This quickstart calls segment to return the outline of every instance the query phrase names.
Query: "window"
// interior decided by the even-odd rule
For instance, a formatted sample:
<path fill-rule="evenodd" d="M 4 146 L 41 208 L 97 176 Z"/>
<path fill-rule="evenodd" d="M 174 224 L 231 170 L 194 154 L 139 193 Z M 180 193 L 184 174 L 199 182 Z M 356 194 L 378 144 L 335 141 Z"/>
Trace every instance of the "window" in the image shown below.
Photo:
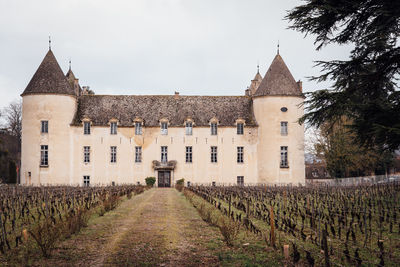
<path fill-rule="evenodd" d="M 142 162 L 142 147 L 140 146 L 136 146 L 135 149 L 135 162 L 138 163 Z"/>
<path fill-rule="evenodd" d="M 163 135 L 167 135 L 168 133 L 168 123 L 166 122 L 161 122 L 161 134 Z"/>
<path fill-rule="evenodd" d="M 117 122 L 111 122 L 110 125 L 110 134 L 112 135 L 116 135 L 117 133 Z"/>
<path fill-rule="evenodd" d="M 242 123 L 238 123 L 237 126 L 237 135 L 243 135 L 244 133 L 244 124 Z"/>
<path fill-rule="evenodd" d="M 211 135 L 217 135 L 217 123 L 211 123 Z"/>
<path fill-rule="evenodd" d="M 142 135 L 142 126 L 141 122 L 135 122 L 135 135 Z"/>
<path fill-rule="evenodd" d="M 91 131 L 90 126 L 91 128 L 90 122 L 84 122 L 84 133 L 85 135 L 89 135 L 90 133 L 90 129 Z"/>
<path fill-rule="evenodd" d="M 288 135 L 288 122 L 281 122 L 281 135 L 284 136 Z"/>
<path fill-rule="evenodd" d="M 288 167 L 288 147 L 286 146 L 281 146 L 281 158 L 280 167 Z"/>
<path fill-rule="evenodd" d="M 193 123 L 190 121 L 189 121 L 185 123 L 185 129 L 186 135 L 192 135 L 193 129 Z"/>
<path fill-rule="evenodd" d="M 237 147 L 237 163 L 241 163 L 245 162 L 243 160 L 244 147 Z"/>
<path fill-rule="evenodd" d="M 244 185 L 244 176 L 237 176 L 237 185 L 242 186 Z"/>
<path fill-rule="evenodd" d="M 116 163 L 117 159 L 117 148 L 116 146 L 112 146 L 110 147 L 111 153 L 111 157 L 110 162 L 112 163 Z"/>
<path fill-rule="evenodd" d="M 48 145 L 41 145 L 41 158 L 40 165 L 43 166 L 48 166 Z"/>
<path fill-rule="evenodd" d="M 84 146 L 84 163 L 90 163 L 90 146 Z"/>
<path fill-rule="evenodd" d="M 167 150 L 167 146 L 161 146 L 161 162 L 165 163 L 168 161 L 167 152 L 168 154 Z"/>
<path fill-rule="evenodd" d="M 185 156 L 186 160 L 186 163 L 192 163 L 192 146 L 186 146 L 186 158 Z"/>
<path fill-rule="evenodd" d="M 217 148 L 216 146 L 212 146 L 211 149 L 211 161 L 212 163 L 216 163 L 217 161 Z"/>
<path fill-rule="evenodd" d="M 90 185 L 90 176 L 83 176 L 83 184 L 86 188 L 87 187 Z"/>
<path fill-rule="evenodd" d="M 41 133 L 48 133 L 48 121 L 41 121 Z"/>

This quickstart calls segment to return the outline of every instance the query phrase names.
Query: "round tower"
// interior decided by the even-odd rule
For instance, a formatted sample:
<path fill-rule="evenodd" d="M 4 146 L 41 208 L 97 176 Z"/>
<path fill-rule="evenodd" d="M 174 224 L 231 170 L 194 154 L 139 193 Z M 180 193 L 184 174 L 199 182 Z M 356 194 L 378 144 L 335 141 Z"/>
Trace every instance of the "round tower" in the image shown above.
<path fill-rule="evenodd" d="M 269 68 L 253 96 L 253 107 L 256 120 L 259 126 L 258 165 L 259 183 L 300 184 L 305 184 L 304 142 L 304 126 L 297 122 L 300 117 L 305 113 L 302 105 L 304 98 L 302 90 L 301 82 L 296 82 L 282 58 L 278 52 Z"/>
<path fill-rule="evenodd" d="M 26 185 L 65 184 L 70 182 L 71 166 L 70 162 L 71 148 L 70 124 L 75 114 L 77 106 L 77 98 L 74 88 L 68 81 L 50 48 L 46 55 L 24 91 L 21 95 L 23 100 L 22 103 L 22 128 L 21 161 L 21 184 Z"/>

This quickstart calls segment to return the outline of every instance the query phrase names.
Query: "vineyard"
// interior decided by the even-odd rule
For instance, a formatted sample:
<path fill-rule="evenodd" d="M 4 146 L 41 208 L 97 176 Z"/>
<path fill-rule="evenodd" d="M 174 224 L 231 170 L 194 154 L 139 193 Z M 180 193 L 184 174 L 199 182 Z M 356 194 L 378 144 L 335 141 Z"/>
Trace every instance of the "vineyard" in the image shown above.
<path fill-rule="evenodd" d="M 100 216 L 113 209 L 118 205 L 122 197 L 131 198 L 133 194 L 138 194 L 144 192 L 144 187 L 140 186 L 85 187 L 70 187 L 66 186 L 52 187 L 34 187 L 0 186 L 0 250 L 2 259 L 7 261 L 7 257 L 14 257 L 19 254 L 22 257 L 27 257 L 36 250 L 40 251 L 44 257 L 49 257 L 52 250 L 58 241 L 67 238 L 80 231 L 81 228 L 86 226 L 88 220 L 94 212 Z"/>
<path fill-rule="evenodd" d="M 400 266 L 400 221 L 398 217 L 400 213 L 400 183 L 369 185 L 353 187 L 301 187 L 255 186 L 243 187 L 193 186 L 188 189 L 212 205 L 234 224 L 254 234 L 254 238 L 264 239 L 267 246 L 284 255 L 288 266 Z M 199 204 L 196 208 L 204 209 Z"/>

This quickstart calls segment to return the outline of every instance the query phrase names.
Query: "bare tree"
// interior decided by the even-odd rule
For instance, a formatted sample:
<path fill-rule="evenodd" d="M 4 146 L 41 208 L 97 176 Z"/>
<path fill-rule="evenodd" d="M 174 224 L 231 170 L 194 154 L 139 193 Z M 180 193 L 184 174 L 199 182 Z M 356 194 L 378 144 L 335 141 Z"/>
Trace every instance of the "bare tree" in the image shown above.
<path fill-rule="evenodd" d="M 6 123 L 6 127 L 13 136 L 17 137 L 18 143 L 18 152 L 20 152 L 20 148 L 22 131 L 22 101 L 20 100 L 19 100 L 11 102 L 7 107 L 5 107 L 2 113 L 4 114 L 5 119 Z"/>

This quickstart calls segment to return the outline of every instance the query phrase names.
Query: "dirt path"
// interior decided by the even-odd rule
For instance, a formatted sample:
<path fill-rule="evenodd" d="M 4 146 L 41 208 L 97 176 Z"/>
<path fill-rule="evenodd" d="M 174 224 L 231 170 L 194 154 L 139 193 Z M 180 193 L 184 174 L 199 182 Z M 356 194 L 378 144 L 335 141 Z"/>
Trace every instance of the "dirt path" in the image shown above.
<path fill-rule="evenodd" d="M 192 205 L 183 196 L 173 188 L 149 190 L 124 202 L 115 210 L 92 220 L 87 227 L 79 234 L 61 244 L 55 252 L 53 257 L 49 260 L 39 262 L 38 265 L 77 266 L 188 266 L 214 266 L 218 265 L 218 259 L 213 253 L 212 248 L 224 246 L 221 235 L 218 229 L 210 226 L 202 220 Z"/>

